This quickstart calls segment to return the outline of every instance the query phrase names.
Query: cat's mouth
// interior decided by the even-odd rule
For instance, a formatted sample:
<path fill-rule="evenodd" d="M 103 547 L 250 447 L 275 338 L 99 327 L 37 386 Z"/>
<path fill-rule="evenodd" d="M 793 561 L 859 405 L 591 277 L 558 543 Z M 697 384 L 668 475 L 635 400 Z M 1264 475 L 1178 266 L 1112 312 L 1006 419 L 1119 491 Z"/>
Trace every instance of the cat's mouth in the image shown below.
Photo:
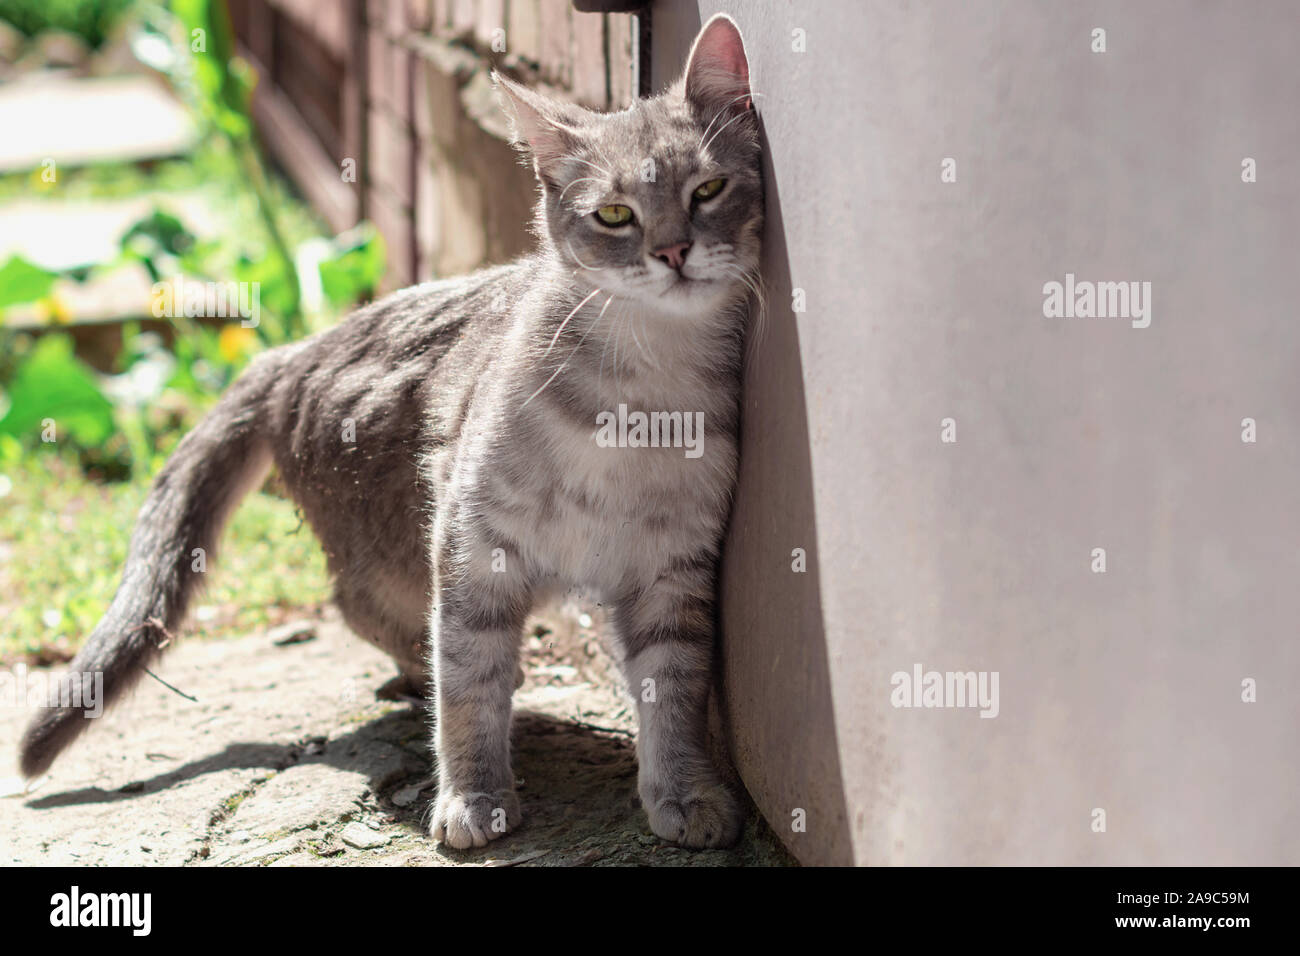
<path fill-rule="evenodd" d="M 699 294 L 710 284 L 710 280 L 700 277 L 692 277 L 679 274 L 669 278 L 662 291 L 660 296 L 679 299 L 691 298 Z"/>
<path fill-rule="evenodd" d="M 665 287 L 665 292 L 687 292 L 694 287 L 698 287 L 711 281 L 708 277 L 693 275 L 688 275 L 682 272 L 677 272 L 668 278 L 668 283 Z"/>

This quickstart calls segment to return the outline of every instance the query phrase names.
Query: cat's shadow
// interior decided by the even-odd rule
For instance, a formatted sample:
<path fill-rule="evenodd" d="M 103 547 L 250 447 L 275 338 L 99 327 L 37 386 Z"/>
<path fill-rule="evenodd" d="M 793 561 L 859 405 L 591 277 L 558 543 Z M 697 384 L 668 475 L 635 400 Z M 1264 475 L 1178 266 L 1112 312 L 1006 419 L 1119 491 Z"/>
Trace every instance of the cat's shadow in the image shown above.
<path fill-rule="evenodd" d="M 269 778 L 314 763 L 367 779 L 370 805 L 402 827 L 423 833 L 425 812 L 437 785 L 429 779 L 428 732 L 423 714 L 414 708 L 402 708 L 382 715 L 334 739 L 310 738 L 293 743 L 231 742 L 220 751 L 111 791 L 92 786 L 33 798 L 26 805 L 38 809 L 134 801 L 171 789 L 207 774 L 233 770 L 267 770 Z M 578 842 L 586 830 L 592 835 L 626 829 L 649 834 L 637 797 L 635 749 L 631 738 L 525 710 L 516 710 L 513 735 L 513 766 L 531 845 L 563 832 L 565 844 Z M 285 819 L 278 822 L 289 831 L 333 825 L 336 819 Z M 391 799 L 401 790 L 426 783 L 415 801 L 401 807 Z M 240 828 L 238 809 L 220 823 L 226 831 Z"/>

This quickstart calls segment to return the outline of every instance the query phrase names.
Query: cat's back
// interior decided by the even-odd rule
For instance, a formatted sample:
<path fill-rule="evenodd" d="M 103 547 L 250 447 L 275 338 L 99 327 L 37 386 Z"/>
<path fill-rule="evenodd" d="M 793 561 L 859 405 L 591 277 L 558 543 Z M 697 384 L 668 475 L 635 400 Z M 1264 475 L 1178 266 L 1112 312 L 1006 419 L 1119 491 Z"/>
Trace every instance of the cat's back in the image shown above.
<path fill-rule="evenodd" d="M 354 312 L 341 323 L 312 340 L 321 358 L 333 357 L 332 365 L 343 366 L 379 360 L 395 365 L 421 356 L 435 357 L 472 331 L 475 337 L 489 337 L 502 329 L 510 316 L 510 304 L 527 289 L 534 266 L 532 260 L 524 259 L 467 275 L 428 282 L 398 290 Z"/>
<path fill-rule="evenodd" d="M 434 395 L 456 387 L 507 332 L 512 322 L 510 305 L 528 284 L 533 266 L 528 258 L 460 277 L 403 288 L 356 311 L 335 326 L 304 341 L 283 348 L 269 404 L 272 432 L 277 438 L 279 464 L 300 476 L 319 479 L 327 464 L 335 468 L 341 451 L 345 460 L 363 457 L 362 436 L 369 438 L 369 457 L 392 458 L 379 450 L 404 451 L 400 458 L 413 460 L 422 422 Z M 341 436 L 358 436 L 340 449 Z"/>

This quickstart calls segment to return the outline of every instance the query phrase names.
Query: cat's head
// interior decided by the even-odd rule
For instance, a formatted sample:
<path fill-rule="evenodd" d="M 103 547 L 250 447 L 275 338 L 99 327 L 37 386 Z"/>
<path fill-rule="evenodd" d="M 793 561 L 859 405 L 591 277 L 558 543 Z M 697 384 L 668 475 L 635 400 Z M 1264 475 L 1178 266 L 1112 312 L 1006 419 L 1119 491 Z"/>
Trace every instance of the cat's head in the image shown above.
<path fill-rule="evenodd" d="M 735 22 L 720 14 L 707 22 L 696 39 L 683 77 L 663 95 L 636 101 L 628 110 L 603 114 L 549 98 L 498 76 L 498 87 L 514 123 L 516 142 L 529 153 L 542 191 L 537 222 L 544 242 L 583 284 L 671 315 L 695 316 L 744 295 L 758 268 L 763 203 L 758 126 L 743 41 Z"/>

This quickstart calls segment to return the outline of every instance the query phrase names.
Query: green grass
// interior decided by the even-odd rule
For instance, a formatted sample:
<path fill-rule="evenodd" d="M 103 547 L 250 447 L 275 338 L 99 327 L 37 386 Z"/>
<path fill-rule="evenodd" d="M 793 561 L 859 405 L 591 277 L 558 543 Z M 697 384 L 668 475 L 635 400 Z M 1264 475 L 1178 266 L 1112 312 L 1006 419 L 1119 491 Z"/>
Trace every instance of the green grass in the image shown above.
<path fill-rule="evenodd" d="M 0 467 L 0 609 L 0 663 L 47 663 L 69 659 L 94 627 L 116 590 L 134 521 L 148 488 L 144 482 L 100 484 L 85 479 L 77 465 L 52 448 L 24 455 L 16 464 Z M 184 636 L 235 636 L 278 623 L 319 607 L 328 599 L 329 590 L 323 555 L 308 525 L 301 524 L 292 502 L 259 491 L 246 497 L 222 536 L 220 553 L 208 566 L 209 585 L 193 602 Z"/>

